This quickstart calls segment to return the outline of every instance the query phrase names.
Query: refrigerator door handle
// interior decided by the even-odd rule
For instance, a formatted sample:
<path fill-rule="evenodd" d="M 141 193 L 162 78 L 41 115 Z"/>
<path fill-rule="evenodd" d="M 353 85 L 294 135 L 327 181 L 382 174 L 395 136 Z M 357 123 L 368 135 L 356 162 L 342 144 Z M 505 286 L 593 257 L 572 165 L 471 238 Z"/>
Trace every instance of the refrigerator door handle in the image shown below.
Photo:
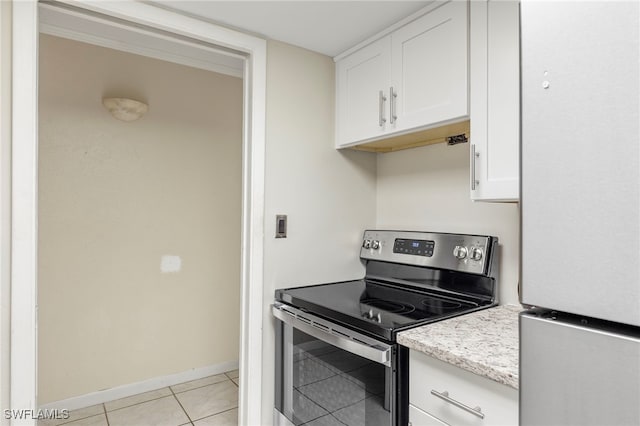
<path fill-rule="evenodd" d="M 477 406 L 474 409 L 456 400 L 451 398 L 448 391 L 439 392 L 435 390 L 431 390 L 431 394 L 459 408 L 484 420 L 484 415 L 481 411 L 481 407 Z"/>

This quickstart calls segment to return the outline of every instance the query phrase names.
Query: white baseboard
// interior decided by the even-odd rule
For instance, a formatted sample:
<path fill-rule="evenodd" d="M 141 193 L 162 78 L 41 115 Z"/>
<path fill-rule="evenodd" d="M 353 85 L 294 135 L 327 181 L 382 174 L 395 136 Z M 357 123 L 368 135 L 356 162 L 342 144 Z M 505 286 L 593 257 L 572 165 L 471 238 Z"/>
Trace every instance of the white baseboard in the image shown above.
<path fill-rule="evenodd" d="M 40 407 L 42 409 L 63 409 L 74 410 L 138 394 L 163 388 L 169 386 L 218 374 L 237 369 L 239 364 L 237 360 L 204 367 L 196 368 L 182 372 L 165 376 L 157 377 L 134 383 L 123 385 L 70 398 L 45 404 Z"/>

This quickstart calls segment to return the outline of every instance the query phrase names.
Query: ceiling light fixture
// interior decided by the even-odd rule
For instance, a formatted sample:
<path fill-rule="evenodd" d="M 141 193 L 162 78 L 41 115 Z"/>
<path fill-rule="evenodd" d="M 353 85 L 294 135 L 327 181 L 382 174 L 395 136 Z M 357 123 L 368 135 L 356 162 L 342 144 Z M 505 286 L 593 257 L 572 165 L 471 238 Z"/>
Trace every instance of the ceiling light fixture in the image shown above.
<path fill-rule="evenodd" d="M 112 116 L 117 119 L 128 122 L 134 121 L 142 117 L 148 110 L 148 105 L 142 102 L 126 98 L 104 98 L 102 102 L 104 106 L 108 109 Z"/>

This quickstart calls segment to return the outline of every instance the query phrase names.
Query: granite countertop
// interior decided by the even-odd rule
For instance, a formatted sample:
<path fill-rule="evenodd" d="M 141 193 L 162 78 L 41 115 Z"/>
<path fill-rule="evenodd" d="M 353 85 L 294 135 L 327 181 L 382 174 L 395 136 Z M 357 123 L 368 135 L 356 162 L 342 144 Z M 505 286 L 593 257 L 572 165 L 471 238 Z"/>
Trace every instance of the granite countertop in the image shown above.
<path fill-rule="evenodd" d="M 518 328 L 518 313 L 524 309 L 519 305 L 502 305 L 416 328 L 399 333 L 397 339 L 399 344 L 506 385 L 518 390 L 518 363 L 519 359 Z"/>

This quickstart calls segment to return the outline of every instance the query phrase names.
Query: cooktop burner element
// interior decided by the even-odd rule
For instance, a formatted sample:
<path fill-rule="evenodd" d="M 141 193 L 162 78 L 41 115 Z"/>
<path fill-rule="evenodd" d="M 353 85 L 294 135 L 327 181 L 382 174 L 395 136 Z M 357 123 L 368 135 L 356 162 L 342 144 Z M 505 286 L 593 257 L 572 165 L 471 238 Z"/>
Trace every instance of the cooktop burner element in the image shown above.
<path fill-rule="evenodd" d="M 479 308 L 487 305 L 489 301 L 449 301 L 438 295 L 435 290 L 431 290 L 432 294 L 425 290 L 415 290 L 399 286 L 393 283 L 373 282 L 366 279 L 339 283 L 323 284 L 314 286 L 281 290 L 276 295 L 277 300 L 340 323 L 392 340 L 397 331 L 420 324 L 454 315 L 458 313 Z"/>
<path fill-rule="evenodd" d="M 278 290 L 275 300 L 347 327 L 394 343 L 397 332 L 420 325 L 492 306 L 495 302 L 496 287 L 494 254 L 497 241 L 495 237 L 467 235 L 385 231 L 365 231 L 360 257 L 366 262 L 366 274 L 365 279 Z M 467 253 L 475 253 L 473 258 Z"/>
<path fill-rule="evenodd" d="M 462 306 L 461 302 L 457 302 L 448 300 L 433 298 L 429 298 L 431 299 L 426 299 L 421 302 L 426 308 L 431 309 L 440 309 L 444 311 L 449 310 L 456 309 Z"/>
<path fill-rule="evenodd" d="M 414 305 L 397 302 L 389 301 L 387 300 L 375 299 L 369 298 L 371 299 L 365 299 L 360 301 L 361 305 L 361 308 L 366 309 L 374 308 L 385 311 L 391 313 L 396 313 L 403 314 L 410 313 L 416 310 Z"/>

